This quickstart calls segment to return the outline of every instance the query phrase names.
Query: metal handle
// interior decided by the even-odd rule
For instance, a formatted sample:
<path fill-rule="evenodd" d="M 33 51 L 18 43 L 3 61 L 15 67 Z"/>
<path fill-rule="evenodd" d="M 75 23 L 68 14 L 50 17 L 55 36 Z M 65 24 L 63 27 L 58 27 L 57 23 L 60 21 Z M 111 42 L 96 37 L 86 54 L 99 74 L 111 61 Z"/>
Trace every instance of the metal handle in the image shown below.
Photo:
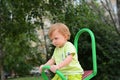
<path fill-rule="evenodd" d="M 48 65 L 46 65 L 42 67 L 42 71 L 41 75 L 44 80 L 49 80 L 47 76 L 48 75 L 46 75 L 44 70 L 49 69 L 50 69 L 50 66 Z M 62 80 L 67 80 L 63 74 L 58 70 L 56 70 L 56 74 L 58 74 Z"/>

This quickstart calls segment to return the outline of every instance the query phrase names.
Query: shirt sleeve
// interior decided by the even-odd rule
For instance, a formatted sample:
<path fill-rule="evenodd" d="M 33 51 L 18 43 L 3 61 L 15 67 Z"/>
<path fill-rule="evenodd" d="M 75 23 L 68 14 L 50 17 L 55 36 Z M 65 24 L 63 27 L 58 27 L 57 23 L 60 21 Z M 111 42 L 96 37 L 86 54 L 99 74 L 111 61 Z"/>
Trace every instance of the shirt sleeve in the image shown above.
<path fill-rule="evenodd" d="M 67 56 L 72 54 L 74 56 L 76 53 L 76 49 L 72 43 L 68 43 L 65 47 L 65 55 Z"/>

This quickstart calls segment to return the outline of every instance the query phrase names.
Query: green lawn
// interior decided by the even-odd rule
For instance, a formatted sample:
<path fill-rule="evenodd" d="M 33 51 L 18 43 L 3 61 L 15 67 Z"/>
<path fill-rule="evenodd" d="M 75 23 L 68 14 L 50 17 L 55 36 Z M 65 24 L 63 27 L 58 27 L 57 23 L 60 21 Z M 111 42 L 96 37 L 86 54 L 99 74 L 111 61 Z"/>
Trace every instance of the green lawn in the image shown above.
<path fill-rule="evenodd" d="M 44 80 L 40 77 L 22 77 L 18 78 L 8 79 L 9 80 Z"/>

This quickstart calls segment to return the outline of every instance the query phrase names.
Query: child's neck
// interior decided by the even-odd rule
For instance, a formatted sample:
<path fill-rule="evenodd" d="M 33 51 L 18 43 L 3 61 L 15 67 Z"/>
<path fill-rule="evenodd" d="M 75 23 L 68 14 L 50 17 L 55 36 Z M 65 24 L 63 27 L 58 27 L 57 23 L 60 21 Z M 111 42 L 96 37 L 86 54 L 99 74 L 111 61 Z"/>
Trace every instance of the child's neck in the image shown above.
<path fill-rule="evenodd" d="M 65 41 L 63 45 L 62 45 L 57 48 L 62 48 L 66 43 L 68 41 Z"/>

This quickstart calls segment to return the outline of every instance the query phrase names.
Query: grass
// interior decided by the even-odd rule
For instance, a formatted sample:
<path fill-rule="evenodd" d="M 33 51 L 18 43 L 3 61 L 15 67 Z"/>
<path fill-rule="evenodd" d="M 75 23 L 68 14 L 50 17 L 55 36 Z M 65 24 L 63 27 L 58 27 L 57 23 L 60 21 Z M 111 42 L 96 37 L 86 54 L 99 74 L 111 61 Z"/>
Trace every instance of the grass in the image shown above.
<path fill-rule="evenodd" d="M 8 80 L 44 80 L 40 77 L 19 77 L 21 78 L 17 78 L 7 79 Z"/>

